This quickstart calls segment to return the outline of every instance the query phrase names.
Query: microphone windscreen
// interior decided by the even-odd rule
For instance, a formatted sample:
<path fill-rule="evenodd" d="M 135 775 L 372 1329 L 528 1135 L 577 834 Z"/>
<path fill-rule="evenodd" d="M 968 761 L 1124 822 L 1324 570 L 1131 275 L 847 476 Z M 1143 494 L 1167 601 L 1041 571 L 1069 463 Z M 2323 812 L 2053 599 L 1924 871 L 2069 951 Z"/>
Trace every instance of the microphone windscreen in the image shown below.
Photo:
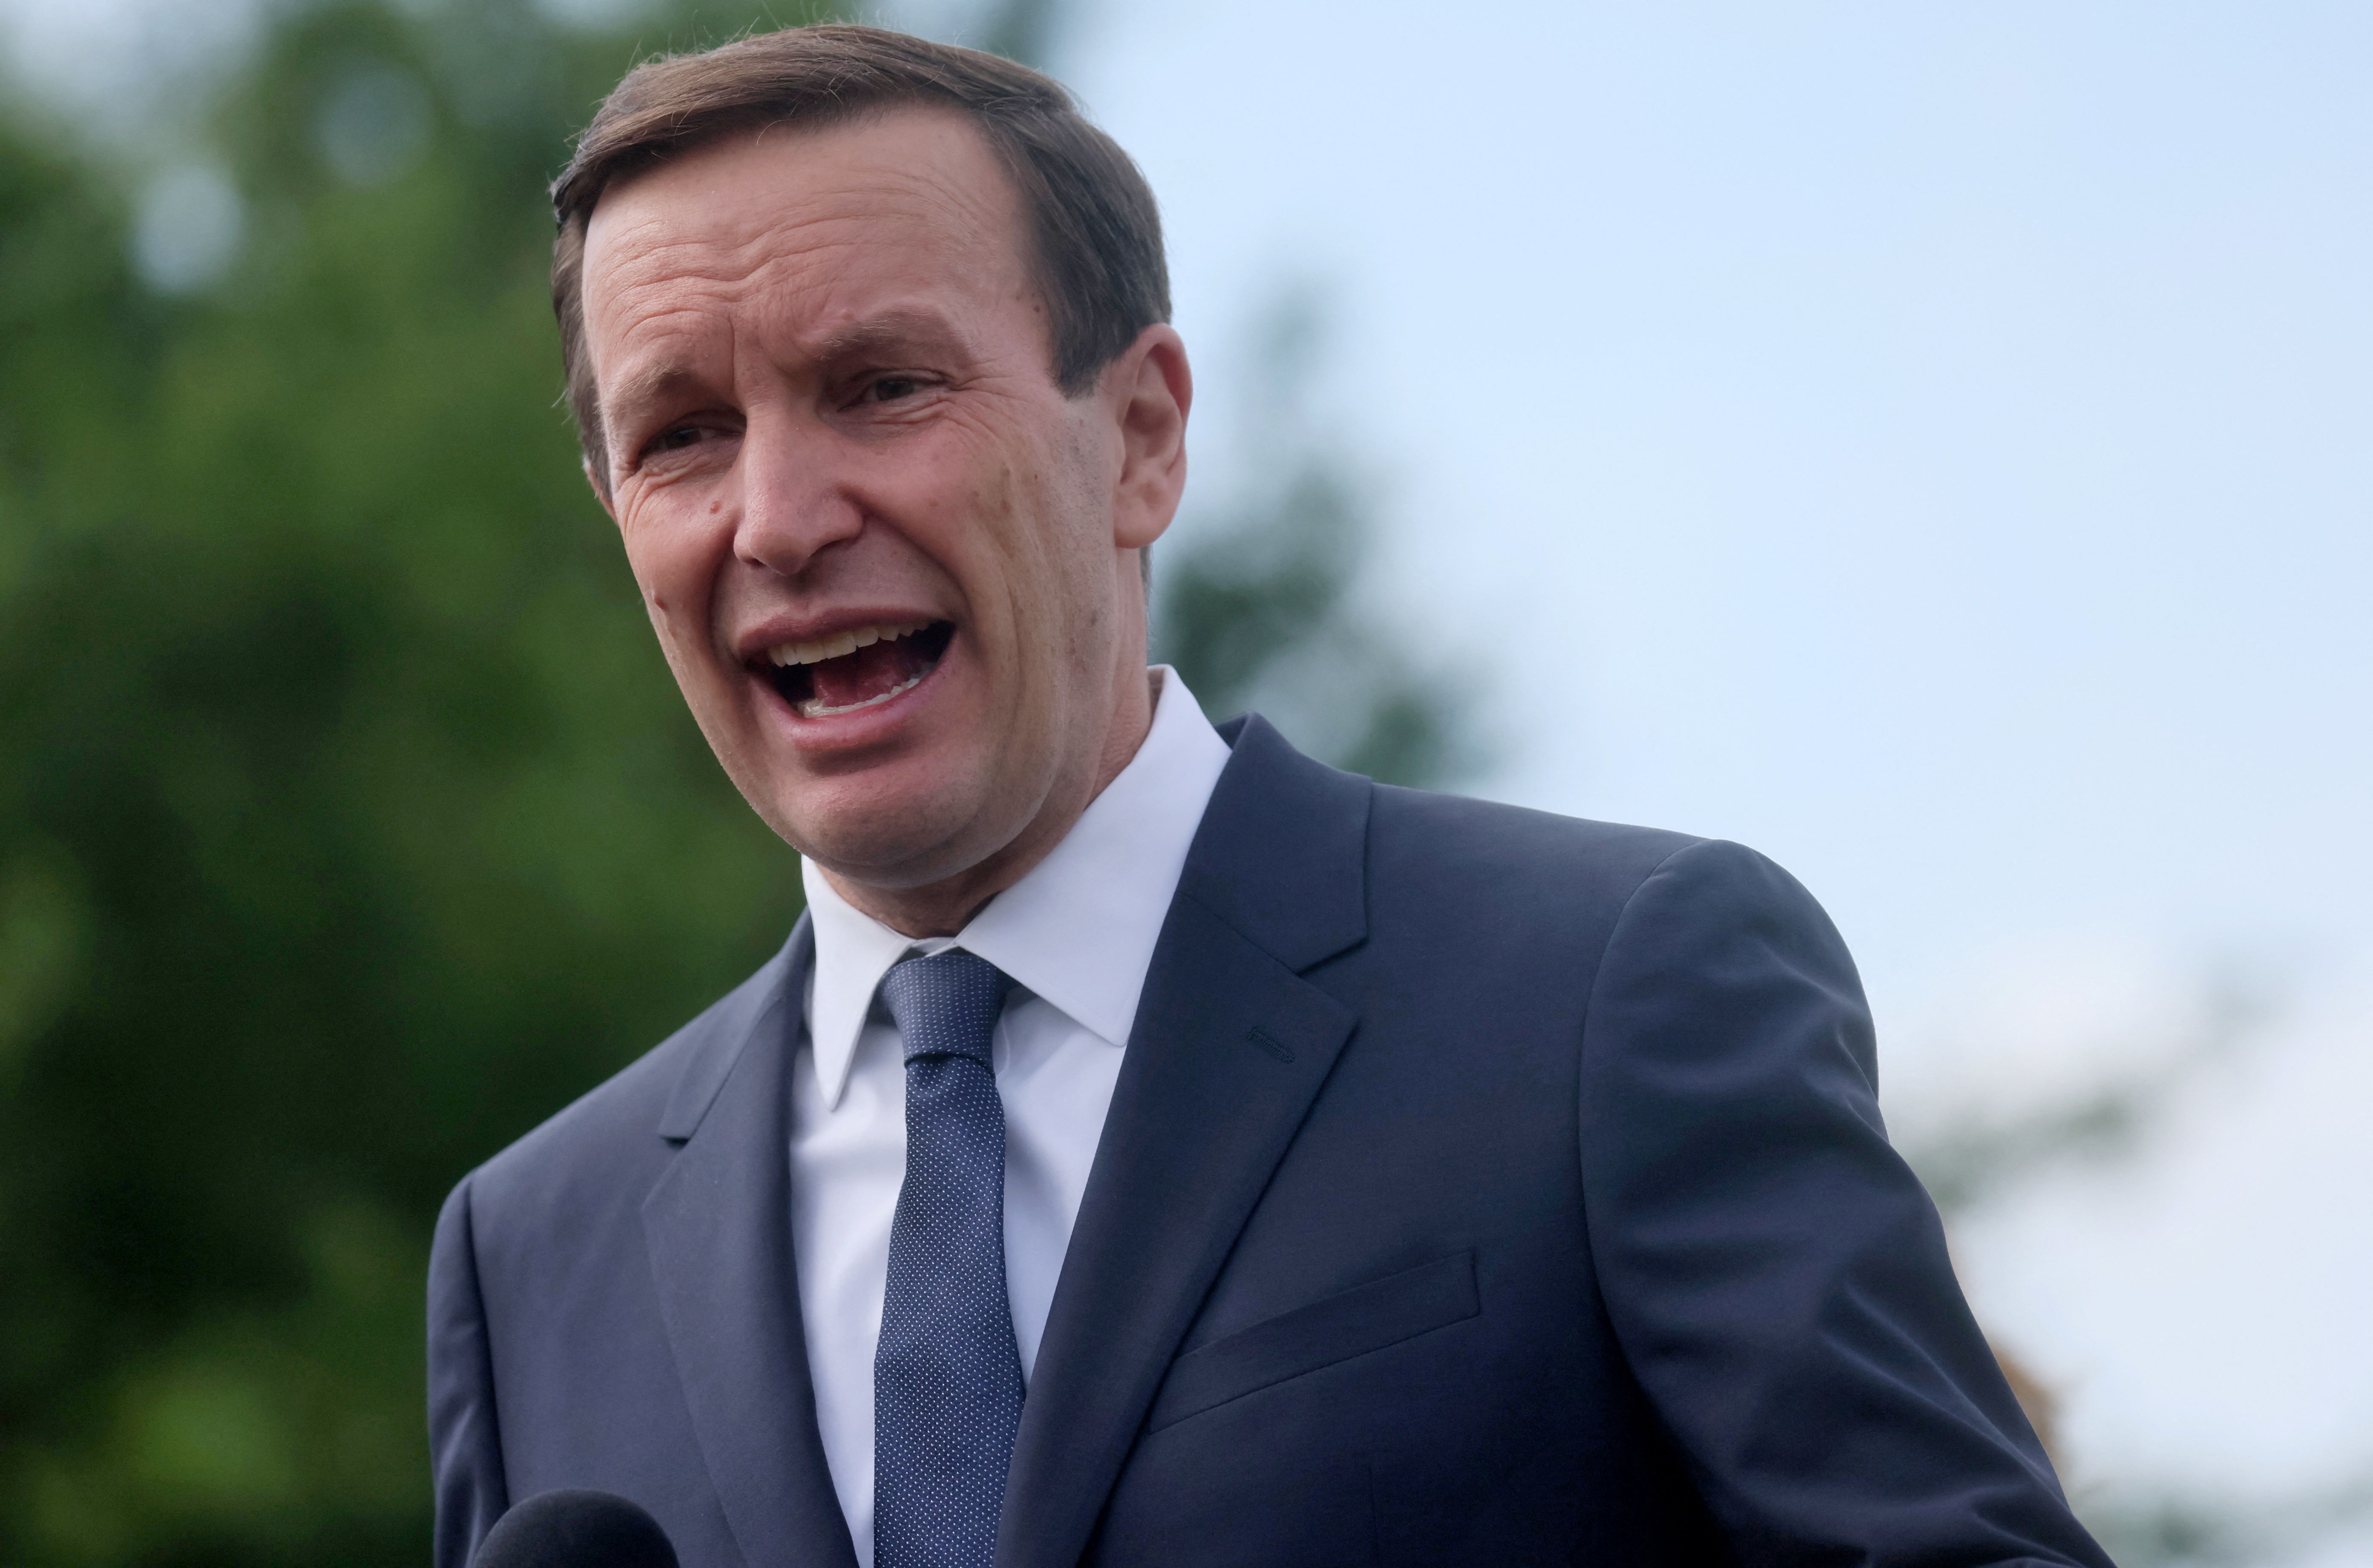
<path fill-rule="evenodd" d="M 569 1489 L 542 1492 L 515 1505 L 492 1527 L 473 1560 L 472 1568 L 680 1568 L 668 1536 L 648 1512 L 625 1498 L 600 1491 Z"/>

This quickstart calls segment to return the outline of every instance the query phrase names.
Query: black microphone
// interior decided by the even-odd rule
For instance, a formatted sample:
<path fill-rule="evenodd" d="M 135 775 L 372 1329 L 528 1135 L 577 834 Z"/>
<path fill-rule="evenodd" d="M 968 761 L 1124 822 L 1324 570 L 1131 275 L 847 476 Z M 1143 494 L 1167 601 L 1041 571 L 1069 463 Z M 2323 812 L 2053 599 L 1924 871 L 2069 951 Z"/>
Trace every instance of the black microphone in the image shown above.
<path fill-rule="evenodd" d="M 544 1492 L 521 1502 L 504 1514 L 485 1538 L 473 1560 L 471 1568 L 679 1568 L 678 1559 L 665 1532 L 648 1512 L 625 1497 L 594 1490 L 568 1489 Z"/>

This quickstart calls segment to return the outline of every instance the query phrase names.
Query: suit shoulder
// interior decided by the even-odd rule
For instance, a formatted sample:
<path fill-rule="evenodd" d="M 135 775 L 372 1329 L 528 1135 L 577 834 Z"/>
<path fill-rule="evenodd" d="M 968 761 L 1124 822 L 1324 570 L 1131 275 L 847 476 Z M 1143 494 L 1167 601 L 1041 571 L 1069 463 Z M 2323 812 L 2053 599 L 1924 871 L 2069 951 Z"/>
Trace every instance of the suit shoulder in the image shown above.
<path fill-rule="evenodd" d="M 1382 888 L 1403 885 L 1423 888 L 1428 897 L 1454 896 L 1463 891 L 1498 902 L 1584 895 L 1619 903 L 1675 854 L 1718 842 L 1677 832 L 1572 817 L 1470 798 L 1379 785 L 1374 790 L 1369 848 L 1371 872 Z"/>
<path fill-rule="evenodd" d="M 1645 931 L 1688 929 L 1791 930 L 1801 940 L 1842 946 L 1834 927 L 1816 899 L 1784 869 L 1748 846 L 1683 833 L 1575 818 L 1460 797 L 1376 786 L 1368 847 L 1370 916 L 1384 927 L 1430 932 L 1447 927 L 1551 941 L 1563 937 L 1595 954 L 1622 927 Z"/>

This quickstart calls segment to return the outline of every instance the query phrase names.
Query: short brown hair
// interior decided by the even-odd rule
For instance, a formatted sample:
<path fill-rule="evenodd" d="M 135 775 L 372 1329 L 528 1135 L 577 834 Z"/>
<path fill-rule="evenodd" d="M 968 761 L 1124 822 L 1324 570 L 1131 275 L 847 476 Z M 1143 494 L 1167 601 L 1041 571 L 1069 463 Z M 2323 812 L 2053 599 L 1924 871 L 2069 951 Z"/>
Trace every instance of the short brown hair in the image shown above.
<path fill-rule="evenodd" d="M 585 237 L 592 211 L 608 184 L 652 169 L 732 132 L 784 123 L 820 127 L 898 105 L 944 106 L 970 115 L 1007 170 L 1021 197 L 1034 252 L 1027 258 L 1049 316 L 1051 372 L 1065 394 L 1076 396 L 1149 325 L 1170 317 L 1168 282 L 1157 205 L 1140 171 L 1116 143 L 1081 116 L 1064 88 L 1046 76 L 995 55 L 863 26 L 831 24 L 783 29 L 703 52 L 650 61 L 631 70 L 602 104 L 551 190 L 557 226 L 551 280 L 569 400 L 588 465 L 606 494 L 609 475 L 598 398 L 585 348 L 581 287 Z"/>

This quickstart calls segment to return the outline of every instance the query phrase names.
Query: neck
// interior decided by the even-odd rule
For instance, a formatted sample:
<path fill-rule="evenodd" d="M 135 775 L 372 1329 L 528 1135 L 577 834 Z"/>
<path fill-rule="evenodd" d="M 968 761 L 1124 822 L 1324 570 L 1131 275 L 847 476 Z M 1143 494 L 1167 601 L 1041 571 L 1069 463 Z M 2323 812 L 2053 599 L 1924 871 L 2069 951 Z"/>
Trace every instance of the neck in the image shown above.
<path fill-rule="evenodd" d="M 959 874 L 922 887 L 890 888 L 857 882 L 822 867 L 826 881 L 853 907 L 904 935 L 918 939 L 956 935 L 992 898 L 1022 879 L 1061 842 L 1091 803 L 1133 759 L 1149 733 L 1161 678 L 1150 669 L 1123 683 L 1111 726 L 1086 789 L 1059 809 L 1050 802 L 1014 841 Z"/>

